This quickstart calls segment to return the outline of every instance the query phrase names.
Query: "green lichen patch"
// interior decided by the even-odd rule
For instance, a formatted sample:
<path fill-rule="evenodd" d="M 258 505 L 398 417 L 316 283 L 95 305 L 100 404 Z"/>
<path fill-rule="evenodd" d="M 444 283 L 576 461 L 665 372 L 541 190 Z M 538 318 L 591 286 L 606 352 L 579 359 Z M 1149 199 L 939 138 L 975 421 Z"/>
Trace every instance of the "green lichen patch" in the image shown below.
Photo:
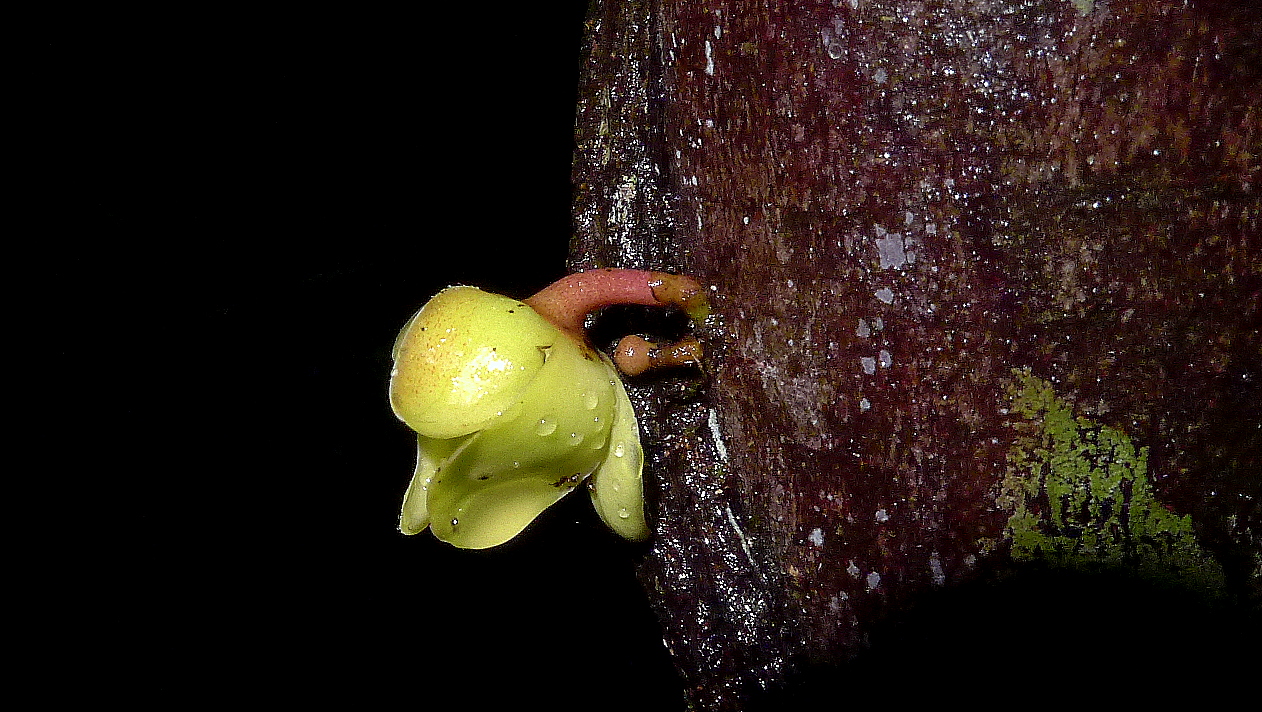
<path fill-rule="evenodd" d="M 1147 474 L 1148 448 L 1137 448 L 1123 431 L 1074 415 L 1069 405 L 1055 396 L 1051 384 L 1030 374 L 1029 370 L 1018 370 L 1010 391 L 1018 435 L 1008 457 L 1008 468 L 997 503 L 1011 513 L 1005 531 L 1014 561 L 1036 561 L 1079 569 L 1124 571 L 1144 578 L 1183 585 L 1209 592 L 1222 591 L 1223 575 L 1220 565 L 1197 543 L 1190 517 L 1172 512 L 1156 500 Z"/>

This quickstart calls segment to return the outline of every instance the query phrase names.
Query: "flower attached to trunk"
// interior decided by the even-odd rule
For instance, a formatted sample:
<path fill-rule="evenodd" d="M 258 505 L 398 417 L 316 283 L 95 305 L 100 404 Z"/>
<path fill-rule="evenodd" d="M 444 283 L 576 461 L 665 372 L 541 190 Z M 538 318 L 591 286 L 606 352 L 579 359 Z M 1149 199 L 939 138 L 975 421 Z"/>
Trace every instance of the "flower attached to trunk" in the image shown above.
<path fill-rule="evenodd" d="M 683 307 L 696 322 L 708 312 L 703 290 L 690 278 L 662 273 L 611 269 L 572 274 L 523 302 L 466 286 L 449 287 L 434 297 L 405 325 L 395 343 L 389 396 L 394 413 L 418 434 L 418 464 L 404 500 L 399 526 L 404 534 L 416 534 L 428 527 L 440 539 L 461 548 L 485 548 L 504 543 L 519 533 L 544 510 L 586 480 L 597 512 L 614 531 L 633 542 L 647 539 L 642 480 L 643 456 L 636 417 L 613 362 L 588 344 L 582 321 L 595 308 L 621 303 Z M 700 362 L 700 346 L 692 338 L 673 348 L 660 348 L 630 336 L 617 350 L 619 363 L 636 373 L 655 367 Z"/>

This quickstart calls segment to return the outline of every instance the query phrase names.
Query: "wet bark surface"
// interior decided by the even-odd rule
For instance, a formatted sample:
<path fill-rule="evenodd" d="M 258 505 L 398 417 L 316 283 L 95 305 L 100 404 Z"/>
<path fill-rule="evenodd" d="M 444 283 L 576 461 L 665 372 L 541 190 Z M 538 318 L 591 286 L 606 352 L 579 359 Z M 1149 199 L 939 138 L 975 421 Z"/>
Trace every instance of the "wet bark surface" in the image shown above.
<path fill-rule="evenodd" d="M 1262 360 L 1259 124 L 1262 101 L 1262 12 L 1245 3 L 885 2 L 593 2 L 577 128 L 575 269 L 609 266 L 686 271 L 713 287 L 714 316 L 697 330 L 710 354 L 705 372 L 636 379 L 629 385 L 642 417 L 654 537 L 639 569 L 694 707 L 737 710 L 812 670 L 850 660 L 871 644 L 874 632 L 937 595 L 1033 566 L 1057 571 L 1048 541 L 1073 541 L 1072 494 L 1058 500 L 1045 472 L 1022 501 L 1019 456 L 1034 419 L 1072 411 L 1090 465 L 1118 461 L 1117 437 L 1144 453 L 1108 513 L 1073 520 L 1112 531 L 1117 556 L 1094 568 L 1129 578 L 1153 567 L 1131 493 L 1145 486 L 1172 516 L 1189 516 L 1204 563 L 1156 553 L 1162 586 L 1210 566 L 1216 573 L 1189 588 L 1244 611 L 1259 604 Z M 1031 561 L 1016 561 L 1014 506 L 1030 513 L 1048 537 Z M 675 336 L 685 325 L 623 310 L 601 319 L 656 335 Z M 1014 405 L 1032 382 L 1048 385 L 1058 405 L 1023 411 Z"/>

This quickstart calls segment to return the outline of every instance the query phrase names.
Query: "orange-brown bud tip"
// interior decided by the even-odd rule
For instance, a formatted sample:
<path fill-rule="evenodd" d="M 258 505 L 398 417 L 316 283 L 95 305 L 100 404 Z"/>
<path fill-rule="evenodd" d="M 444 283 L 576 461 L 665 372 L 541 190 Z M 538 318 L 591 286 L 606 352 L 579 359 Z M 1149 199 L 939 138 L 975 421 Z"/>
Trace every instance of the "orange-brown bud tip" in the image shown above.
<path fill-rule="evenodd" d="M 638 375 L 653 367 L 653 360 L 651 354 L 658 346 L 636 335 L 629 335 L 620 340 L 615 349 L 613 359 L 619 370 L 625 374 L 632 376 Z"/>
<path fill-rule="evenodd" d="M 677 342 L 663 346 L 649 342 L 639 336 L 631 335 L 622 339 L 616 347 L 613 359 L 619 370 L 630 376 L 636 376 L 649 370 L 691 365 L 701 365 L 703 352 L 700 342 L 689 336 Z"/>

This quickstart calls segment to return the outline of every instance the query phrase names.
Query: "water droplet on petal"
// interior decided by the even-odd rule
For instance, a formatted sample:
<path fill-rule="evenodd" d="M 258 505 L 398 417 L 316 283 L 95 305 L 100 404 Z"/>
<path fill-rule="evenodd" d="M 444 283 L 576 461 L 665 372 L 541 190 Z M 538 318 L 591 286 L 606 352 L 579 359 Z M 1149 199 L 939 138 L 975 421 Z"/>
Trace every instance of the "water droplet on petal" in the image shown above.
<path fill-rule="evenodd" d="M 630 514 L 627 508 L 621 508 L 618 512 L 618 517 L 622 519 L 626 519 L 630 517 Z"/>
<path fill-rule="evenodd" d="M 587 409 L 592 410 L 598 406 L 599 402 L 599 397 L 593 393 L 585 394 L 585 405 Z"/>
<path fill-rule="evenodd" d="M 619 442 L 613 449 L 613 455 L 620 458 L 625 456 L 625 450 L 624 443 Z"/>
<path fill-rule="evenodd" d="M 582 443 L 584 439 L 584 435 L 580 433 L 572 432 L 569 436 L 569 443 L 568 443 L 571 447 L 575 447 Z"/>
<path fill-rule="evenodd" d="M 541 436 L 547 436 L 552 434 L 557 429 L 557 424 L 555 420 L 550 420 L 546 418 L 541 418 L 536 428 L 536 433 Z"/>

